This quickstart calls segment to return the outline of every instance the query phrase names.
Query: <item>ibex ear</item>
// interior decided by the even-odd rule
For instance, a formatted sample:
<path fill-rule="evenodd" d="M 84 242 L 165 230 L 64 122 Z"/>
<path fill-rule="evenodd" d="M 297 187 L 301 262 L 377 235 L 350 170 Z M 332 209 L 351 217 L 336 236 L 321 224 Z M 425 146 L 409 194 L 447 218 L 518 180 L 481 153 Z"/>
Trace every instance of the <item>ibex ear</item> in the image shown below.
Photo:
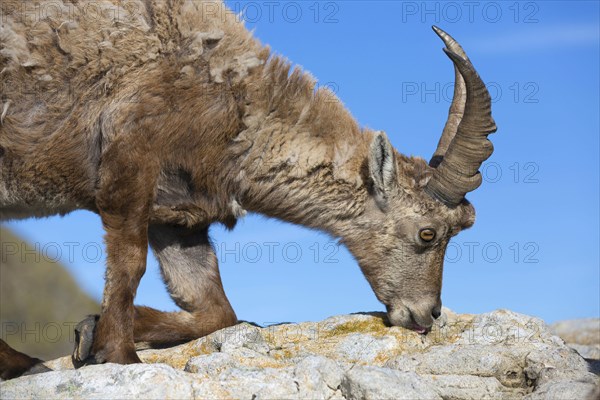
<path fill-rule="evenodd" d="M 370 176 L 373 182 L 375 198 L 380 207 L 385 207 L 388 194 L 396 182 L 396 164 L 393 147 L 384 132 L 376 132 L 373 138 L 370 146 L 368 163 Z"/>

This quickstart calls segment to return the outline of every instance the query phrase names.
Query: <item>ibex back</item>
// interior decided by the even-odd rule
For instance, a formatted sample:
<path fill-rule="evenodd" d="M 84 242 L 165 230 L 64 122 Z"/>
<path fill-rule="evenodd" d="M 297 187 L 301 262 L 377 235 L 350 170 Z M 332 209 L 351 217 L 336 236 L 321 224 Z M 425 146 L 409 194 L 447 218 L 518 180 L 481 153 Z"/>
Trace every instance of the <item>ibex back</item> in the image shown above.
<path fill-rule="evenodd" d="M 495 130 L 489 93 L 459 44 L 438 28 L 433 28 L 443 41 L 456 72 L 454 100 L 438 146 L 430 162 L 397 153 L 383 132 L 362 129 L 330 90 L 317 89 L 311 77 L 261 45 L 220 1 L 155 0 L 80 2 L 3 0 L 3 20 L 0 29 L 1 122 L 0 129 L 0 218 L 9 219 L 64 214 L 79 208 L 99 213 L 106 232 L 107 268 L 102 310 L 91 338 L 80 341 L 73 356 L 77 362 L 93 356 L 96 362 L 140 363 L 133 343 L 142 341 L 161 346 L 197 338 L 238 321 L 223 290 L 216 258 L 208 237 L 208 225 L 218 222 L 231 228 L 246 210 L 323 230 L 341 239 L 356 259 L 379 300 L 387 307 L 389 322 L 426 334 L 440 313 L 443 258 L 449 239 L 474 223 L 475 213 L 465 194 L 481 185 L 480 166 L 493 150 L 486 136 Z M 158 258 L 169 292 L 182 311 L 169 313 L 132 305 L 144 269 L 149 244 Z M 20 375 L 39 362 L 0 343 L 0 372 L 4 378 Z M 47 6 L 43 19 L 33 18 L 30 10 Z M 92 317 L 80 329 L 95 325 Z"/>

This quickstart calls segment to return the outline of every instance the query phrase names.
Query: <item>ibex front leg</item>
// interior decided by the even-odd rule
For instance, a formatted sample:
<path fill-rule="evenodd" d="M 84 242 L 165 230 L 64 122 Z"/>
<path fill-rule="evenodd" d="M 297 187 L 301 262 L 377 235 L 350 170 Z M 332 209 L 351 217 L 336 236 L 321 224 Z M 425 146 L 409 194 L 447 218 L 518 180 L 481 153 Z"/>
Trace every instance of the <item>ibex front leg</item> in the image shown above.
<path fill-rule="evenodd" d="M 154 347 L 168 346 L 202 337 L 219 329 L 237 324 L 237 318 L 224 292 L 219 272 L 216 255 L 209 239 L 207 227 L 187 228 L 162 224 L 153 224 L 149 229 L 150 243 L 159 261 L 163 277 L 173 300 L 183 309 L 179 312 L 164 312 L 147 307 L 135 306 L 135 317 L 134 338 L 135 342 L 143 342 Z M 80 339 L 76 345 L 75 354 L 89 354 L 89 346 L 93 341 L 93 333 L 97 316 L 90 316 L 78 325 Z"/>
<path fill-rule="evenodd" d="M 135 330 L 135 342 L 144 342 L 159 346 L 170 345 L 180 342 L 192 340 L 237 323 L 237 318 L 224 291 L 219 271 L 217 258 L 208 236 L 208 227 L 187 228 L 164 224 L 153 224 L 149 229 L 150 243 L 159 262 L 162 274 L 172 299 L 183 310 L 179 312 L 163 312 L 146 307 L 136 307 Z"/>
<path fill-rule="evenodd" d="M 156 177 L 156 167 L 154 162 L 147 157 L 148 152 L 143 145 L 117 141 L 103 154 L 100 172 L 100 186 L 97 196 L 97 205 L 106 233 L 107 264 L 106 279 L 101 314 L 94 333 L 94 340 L 91 352 L 97 362 L 111 362 L 123 364 L 141 362 L 135 351 L 133 332 L 134 322 L 134 312 L 133 301 L 141 278 L 145 271 L 148 246 L 148 223 L 150 206 L 153 200 Z M 75 361 L 80 361 L 75 353 Z"/>

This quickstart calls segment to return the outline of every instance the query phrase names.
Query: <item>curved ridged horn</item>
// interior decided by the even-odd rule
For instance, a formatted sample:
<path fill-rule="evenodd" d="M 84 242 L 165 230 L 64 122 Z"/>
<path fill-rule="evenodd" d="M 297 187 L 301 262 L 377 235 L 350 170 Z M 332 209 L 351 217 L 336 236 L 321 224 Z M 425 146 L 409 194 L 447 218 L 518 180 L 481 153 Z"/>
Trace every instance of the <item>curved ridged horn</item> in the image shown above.
<path fill-rule="evenodd" d="M 455 83 L 452 103 L 449 109 L 448 118 L 439 141 L 436 150 L 428 164 L 434 168 L 439 165 L 450 144 L 456 133 L 459 124 L 464 112 L 466 96 L 466 87 L 463 79 L 457 67 L 454 67 L 455 75 Z M 468 61 L 468 57 L 458 42 L 444 31 L 436 26 L 432 26 L 433 31 L 443 40 L 446 48 Z"/>
<path fill-rule="evenodd" d="M 489 134 L 495 132 L 497 128 L 491 114 L 491 98 L 488 90 L 469 60 L 462 57 L 445 47 L 444 51 L 452 61 L 464 81 L 466 96 L 463 115 L 456 129 L 456 133 L 450 143 L 441 161 L 433 173 L 432 177 L 425 187 L 427 193 L 450 207 L 456 207 L 468 192 L 475 190 L 481 184 L 482 178 L 478 170 L 481 165 L 493 153 L 493 144 L 486 138 Z"/>

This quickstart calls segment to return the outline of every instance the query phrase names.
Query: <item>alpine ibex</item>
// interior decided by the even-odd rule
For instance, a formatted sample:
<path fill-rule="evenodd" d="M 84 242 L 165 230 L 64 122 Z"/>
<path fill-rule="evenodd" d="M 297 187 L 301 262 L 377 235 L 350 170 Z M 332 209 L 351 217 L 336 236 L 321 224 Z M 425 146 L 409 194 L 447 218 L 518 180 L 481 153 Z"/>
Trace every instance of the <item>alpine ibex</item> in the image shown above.
<path fill-rule="evenodd" d="M 79 208 L 99 213 L 106 232 L 107 268 L 102 310 L 90 340 L 80 342 L 73 357 L 77 360 L 93 354 L 97 362 L 140 363 L 133 343 L 140 341 L 161 345 L 195 339 L 238 321 L 222 288 L 216 257 L 208 237 L 208 225 L 217 222 L 232 227 L 245 210 L 323 230 L 341 239 L 356 259 L 379 300 L 386 306 L 390 323 L 426 333 L 440 314 L 443 258 L 450 238 L 474 224 L 475 211 L 464 196 L 482 183 L 478 168 L 493 152 L 487 136 L 496 130 L 489 93 L 459 44 L 446 33 L 435 27 L 455 68 L 455 91 L 447 123 L 431 162 L 397 153 L 384 133 L 361 128 L 342 104 L 328 89 L 315 89 L 315 80 L 258 42 L 244 26 L 220 1 L 178 0 L 102 0 L 95 2 L 68 0 L 3 0 L 0 33 L 1 118 L 0 133 L 0 218 L 9 219 L 64 214 Z M 158 258 L 168 290 L 183 311 L 168 313 L 132 304 L 143 273 L 149 244 Z M 17 376 L 39 362 L 0 343 L 0 371 L 3 377 Z M 27 10 L 47 7 L 42 19 Z"/>

